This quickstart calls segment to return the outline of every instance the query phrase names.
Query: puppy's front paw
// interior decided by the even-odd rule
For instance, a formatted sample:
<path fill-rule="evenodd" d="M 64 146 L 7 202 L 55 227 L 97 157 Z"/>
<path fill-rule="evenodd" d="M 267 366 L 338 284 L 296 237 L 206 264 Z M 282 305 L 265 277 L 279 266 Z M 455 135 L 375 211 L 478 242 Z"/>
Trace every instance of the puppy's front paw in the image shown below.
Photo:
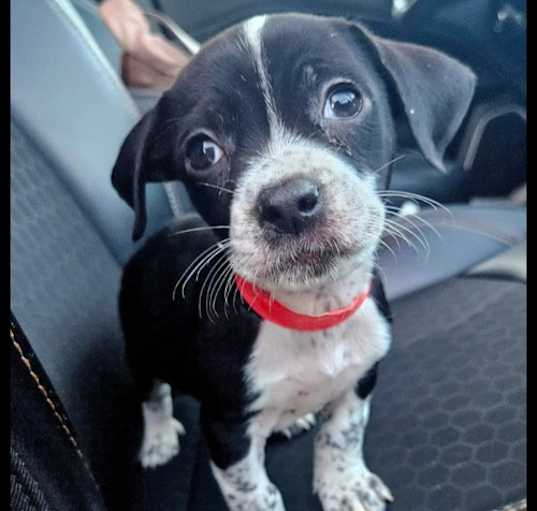
<path fill-rule="evenodd" d="M 293 424 L 287 428 L 277 429 L 274 433 L 283 435 L 290 439 L 294 436 L 306 431 L 310 430 L 316 423 L 316 418 L 314 414 L 310 413 L 300 418 Z"/>
<path fill-rule="evenodd" d="M 314 484 L 314 489 L 321 501 L 324 511 L 385 511 L 387 502 L 393 502 L 393 497 L 390 491 L 380 478 L 371 472 L 365 467 L 353 467 L 337 466 L 323 474 Z"/>
<path fill-rule="evenodd" d="M 231 511 L 285 511 L 283 501 L 280 493 L 274 485 L 270 484 L 265 487 L 253 489 L 252 485 L 249 492 L 245 487 L 245 492 L 237 492 L 226 494 L 226 501 Z"/>
<path fill-rule="evenodd" d="M 184 434 L 185 430 L 182 424 L 176 418 L 171 417 L 163 421 L 146 424 L 142 446 L 139 455 L 139 460 L 144 468 L 153 468 L 166 463 L 172 458 L 179 453 L 180 448 L 178 436 Z"/>

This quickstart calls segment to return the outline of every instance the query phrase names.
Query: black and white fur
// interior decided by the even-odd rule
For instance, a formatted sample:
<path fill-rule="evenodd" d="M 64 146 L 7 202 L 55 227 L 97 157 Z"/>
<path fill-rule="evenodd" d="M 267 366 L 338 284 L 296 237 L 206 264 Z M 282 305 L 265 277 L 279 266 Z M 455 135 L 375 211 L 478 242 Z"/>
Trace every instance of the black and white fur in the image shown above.
<path fill-rule="evenodd" d="M 248 510 L 284 510 L 283 499 L 264 470 L 264 441 L 275 431 L 284 431 L 317 411 L 324 417 L 315 441 L 313 486 L 325 511 L 382 510 L 392 495 L 380 479 L 366 468 L 361 450 L 378 364 L 390 347 L 389 311 L 375 268 L 375 255 L 384 226 L 384 207 L 376 192 L 379 176 L 393 157 L 396 145 L 395 116 L 405 120 L 426 158 L 441 169 L 443 152 L 459 127 L 474 93 L 475 77 L 464 65 L 432 49 L 378 38 L 360 26 L 343 20 L 293 14 L 256 17 L 232 28 L 209 42 L 181 73 L 176 83 L 138 124 L 123 144 L 112 178 L 117 191 L 136 211 L 134 237 L 139 239 L 145 228 L 145 182 L 182 179 L 199 213 L 170 226 L 151 238 L 126 266 L 121 288 L 120 307 L 128 359 L 139 390 L 146 428 L 140 455 L 141 464 L 150 467 L 165 463 L 179 451 L 178 435 L 185 431 L 172 414 L 172 389 L 200 400 L 202 428 L 210 450 L 212 471 L 231 511 Z M 261 319 L 236 296 L 232 270 L 252 281 L 298 313 L 317 314 L 347 305 L 372 282 L 371 296 L 350 319 L 331 329 L 309 333 L 285 329 Z M 285 208 L 267 216 L 262 197 L 286 201 L 302 187 L 314 189 L 314 219 L 294 231 L 296 218 Z M 340 86 L 359 99 L 357 115 L 337 116 L 327 98 Z M 201 168 L 192 161 L 200 139 L 211 142 L 211 166 Z M 282 214 L 290 224 L 280 224 Z"/>

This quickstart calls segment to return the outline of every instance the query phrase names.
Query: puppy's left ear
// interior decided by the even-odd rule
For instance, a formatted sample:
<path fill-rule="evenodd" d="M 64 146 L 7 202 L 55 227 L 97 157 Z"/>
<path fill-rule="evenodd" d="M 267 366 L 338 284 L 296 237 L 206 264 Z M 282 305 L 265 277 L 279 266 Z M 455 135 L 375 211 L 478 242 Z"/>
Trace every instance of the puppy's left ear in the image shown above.
<path fill-rule="evenodd" d="M 458 61 L 434 49 L 419 45 L 394 41 L 375 36 L 363 27 L 357 26 L 363 35 L 373 44 L 382 65 L 392 78 L 406 114 L 412 132 L 423 154 L 436 168 L 445 171 L 443 157 L 446 149 L 458 130 L 466 114 L 474 94 L 476 83 L 476 77 L 472 70 Z"/>

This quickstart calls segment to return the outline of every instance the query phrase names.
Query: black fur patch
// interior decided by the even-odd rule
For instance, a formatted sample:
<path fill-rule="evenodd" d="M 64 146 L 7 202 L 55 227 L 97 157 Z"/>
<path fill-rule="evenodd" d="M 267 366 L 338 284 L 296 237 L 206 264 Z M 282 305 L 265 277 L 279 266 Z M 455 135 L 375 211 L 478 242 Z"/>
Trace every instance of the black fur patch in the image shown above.
<path fill-rule="evenodd" d="M 365 399 L 373 390 L 376 384 L 378 367 L 378 361 L 359 381 L 357 386 L 356 391 L 358 395 L 361 399 Z"/>
<path fill-rule="evenodd" d="M 221 469 L 225 469 L 236 463 L 245 457 L 249 450 L 251 442 L 246 433 L 247 421 L 241 418 L 235 419 L 216 419 L 208 415 L 206 411 L 202 408 L 201 418 L 202 430 L 206 439 L 212 461 Z M 245 488 L 240 491 L 248 491 Z"/>

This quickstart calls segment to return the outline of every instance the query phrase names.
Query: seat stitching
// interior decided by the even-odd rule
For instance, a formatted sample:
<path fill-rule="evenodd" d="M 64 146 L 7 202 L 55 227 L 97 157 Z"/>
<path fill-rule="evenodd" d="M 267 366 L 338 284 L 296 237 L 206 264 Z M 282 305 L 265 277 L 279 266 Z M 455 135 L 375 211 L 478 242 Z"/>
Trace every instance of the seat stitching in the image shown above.
<path fill-rule="evenodd" d="M 12 328 L 10 328 L 10 338 L 21 360 L 26 367 L 37 388 L 44 397 L 47 404 L 60 424 L 61 428 L 65 433 L 73 446 L 77 454 L 81 460 L 96 489 L 100 494 L 100 488 L 94 477 L 87 460 L 80 448 L 73 434 L 63 418 L 58 411 L 56 406 L 50 397 L 48 392 L 41 382 L 40 378 L 33 369 L 31 364 L 29 358 L 25 356 L 23 349 L 16 339 Z"/>

